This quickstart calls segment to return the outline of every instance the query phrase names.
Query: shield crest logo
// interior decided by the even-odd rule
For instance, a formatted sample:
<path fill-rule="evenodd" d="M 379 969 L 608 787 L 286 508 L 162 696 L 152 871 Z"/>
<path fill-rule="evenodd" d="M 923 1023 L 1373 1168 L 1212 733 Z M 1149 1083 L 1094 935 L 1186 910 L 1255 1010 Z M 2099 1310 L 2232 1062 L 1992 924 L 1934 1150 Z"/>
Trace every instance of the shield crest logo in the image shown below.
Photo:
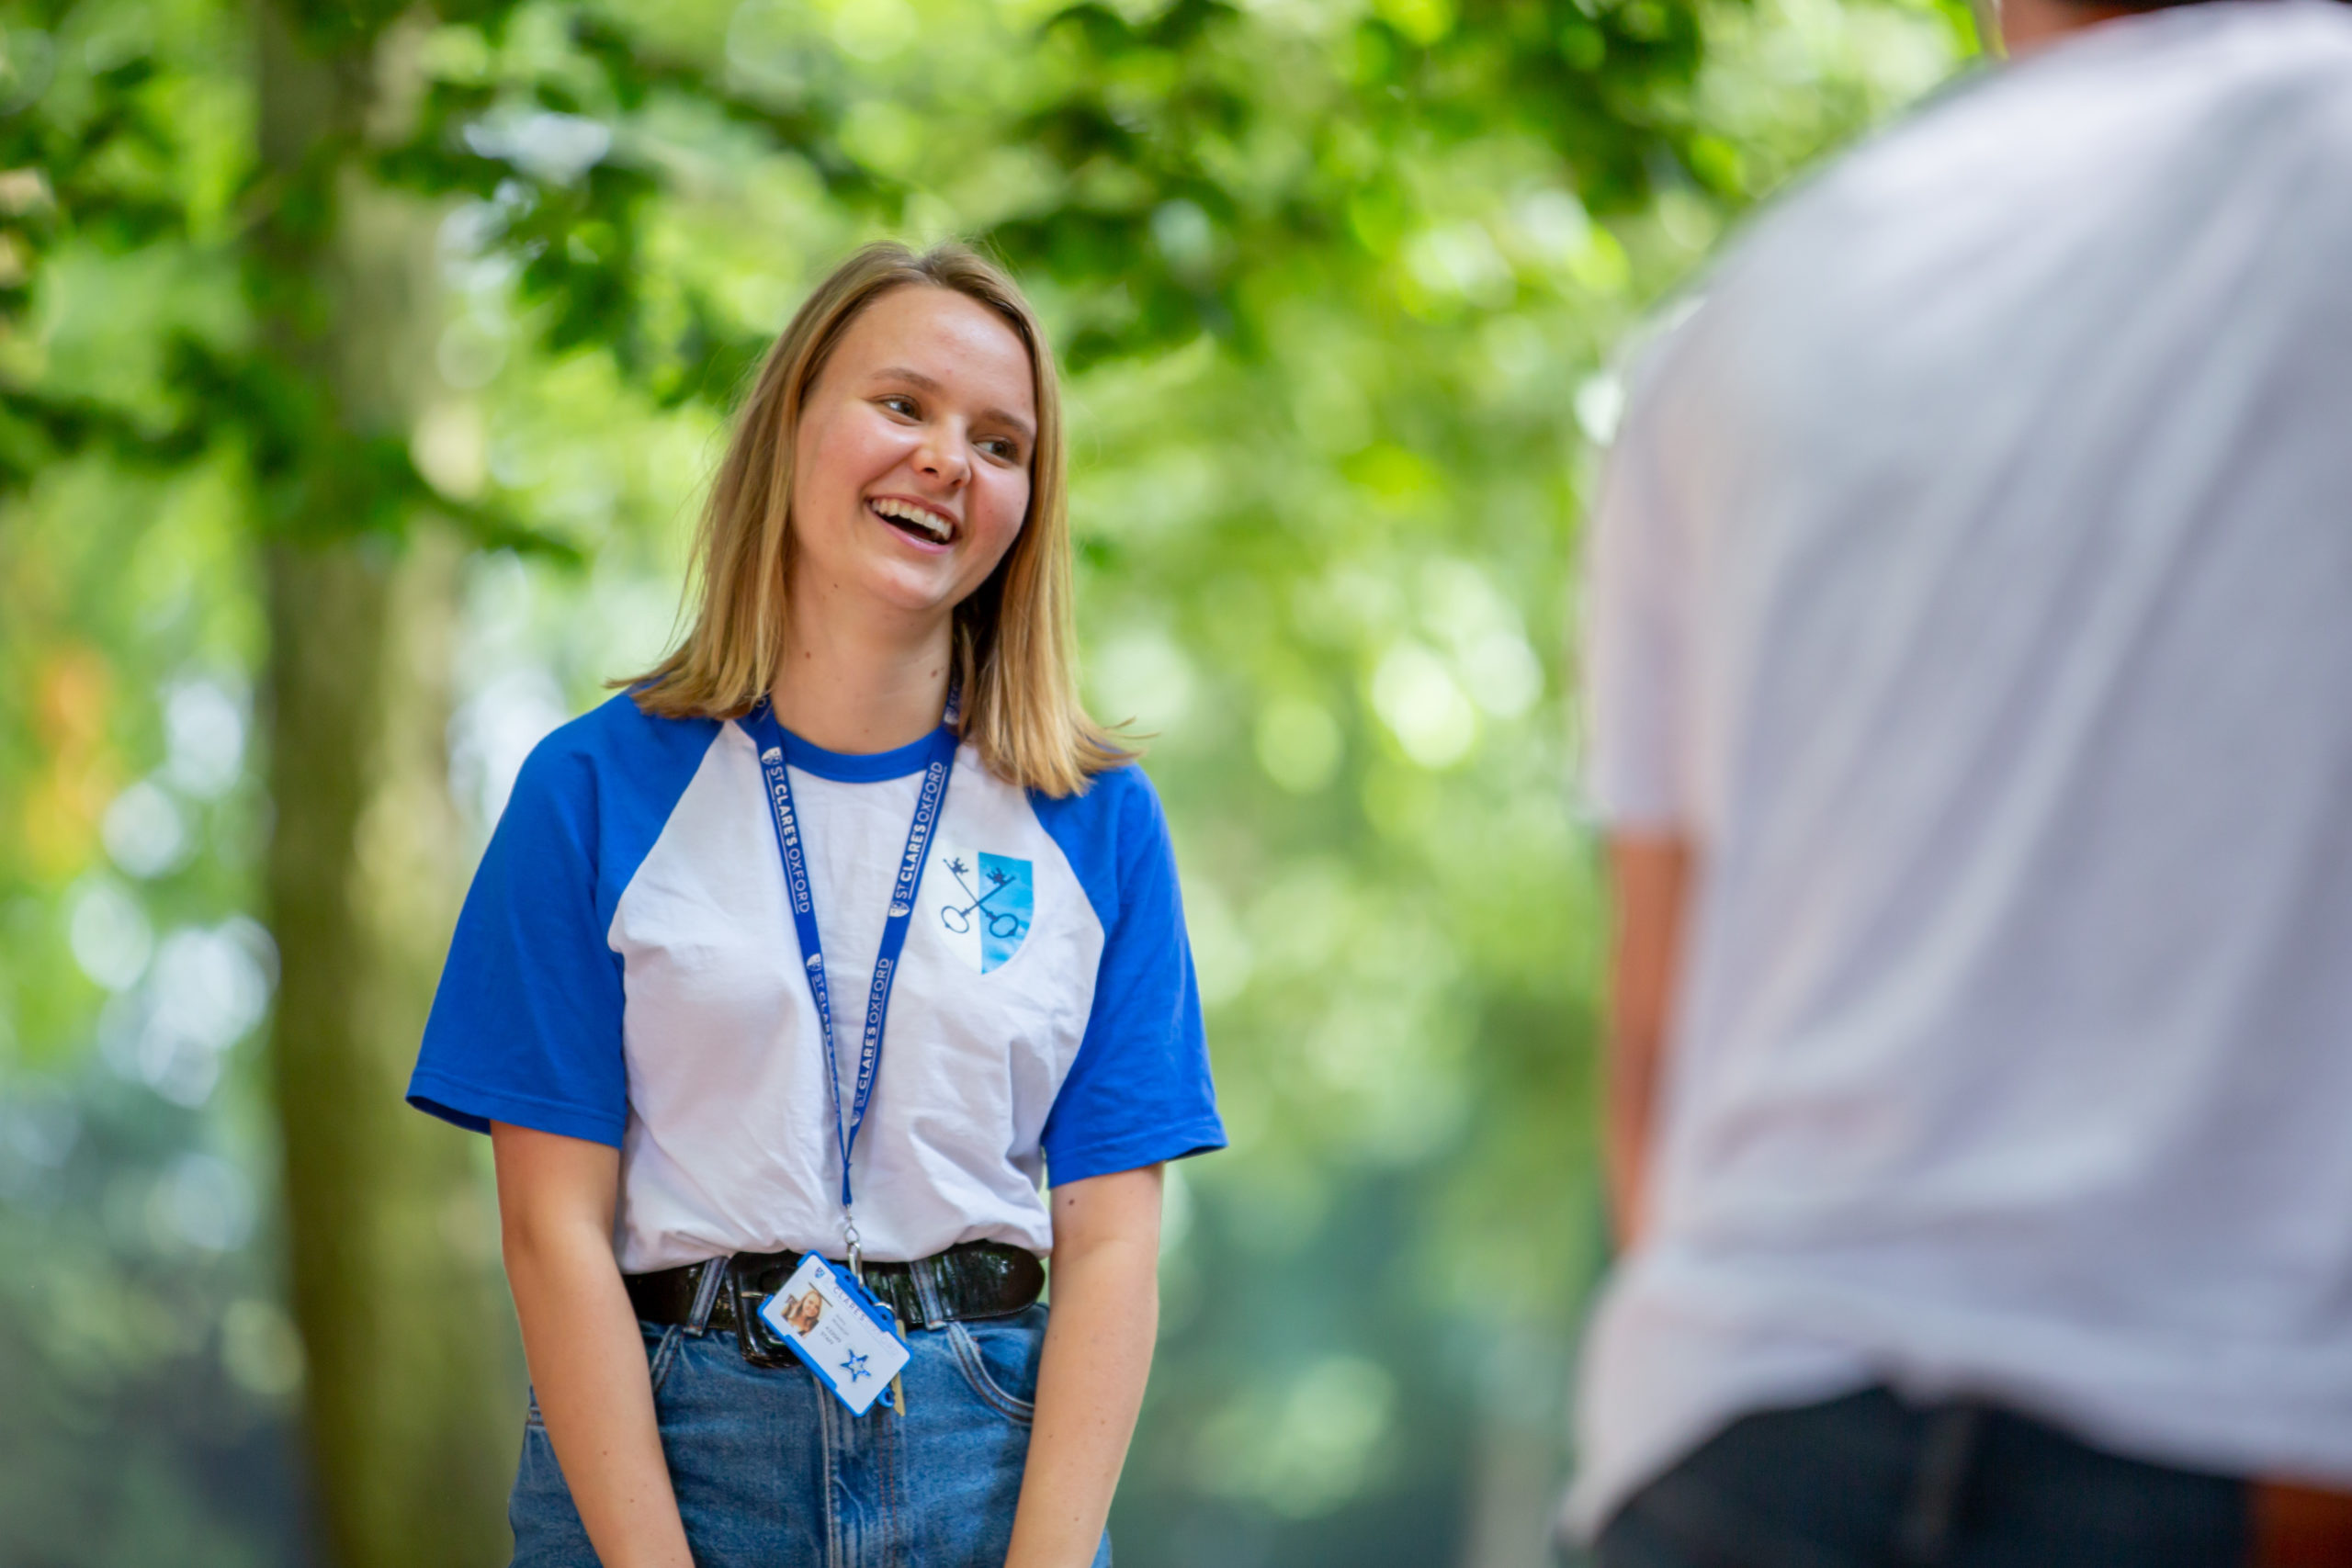
<path fill-rule="evenodd" d="M 1011 960 L 1026 938 L 1034 917 L 1035 897 L 1032 862 L 944 844 L 934 852 L 931 888 L 940 936 L 978 973 L 986 975 Z"/>

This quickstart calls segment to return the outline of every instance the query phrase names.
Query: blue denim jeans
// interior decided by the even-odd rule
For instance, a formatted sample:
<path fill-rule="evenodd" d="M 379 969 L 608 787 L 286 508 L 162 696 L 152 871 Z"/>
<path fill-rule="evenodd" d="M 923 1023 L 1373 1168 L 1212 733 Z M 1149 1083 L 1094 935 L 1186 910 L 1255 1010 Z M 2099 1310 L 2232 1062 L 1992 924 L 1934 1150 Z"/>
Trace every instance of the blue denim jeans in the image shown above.
<path fill-rule="evenodd" d="M 1758 1413 L 1737 1421 L 1633 1497 L 1609 1523 L 1596 1546 L 1600 1568 L 2241 1568 L 2249 1545 L 2248 1487 L 2240 1480 L 2135 1461 L 2093 1448 L 2039 1420 L 1996 1407 L 1970 1404 L 1911 1405 L 1882 1387 L 1809 1406 Z"/>
<path fill-rule="evenodd" d="M 733 1333 L 642 1325 L 664 1453 L 694 1557 L 702 1568 L 1002 1568 L 1027 1450 L 1046 1309 L 1035 1305 L 1013 1316 L 910 1332 L 904 1415 L 878 1406 L 855 1418 L 802 1367 L 762 1368 L 744 1361 Z M 510 1508 L 517 1568 L 596 1568 L 597 1559 L 582 1526 L 534 1399 Z M 1107 1535 L 1095 1558 L 1096 1568 L 1109 1568 Z"/>

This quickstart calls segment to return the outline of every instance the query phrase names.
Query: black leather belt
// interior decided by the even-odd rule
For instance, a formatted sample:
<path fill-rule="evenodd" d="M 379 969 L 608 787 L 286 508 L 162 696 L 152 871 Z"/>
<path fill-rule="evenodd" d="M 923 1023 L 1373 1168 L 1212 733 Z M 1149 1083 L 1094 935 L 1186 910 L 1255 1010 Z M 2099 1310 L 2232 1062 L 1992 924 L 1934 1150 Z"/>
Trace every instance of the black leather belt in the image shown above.
<path fill-rule="evenodd" d="M 863 1274 L 866 1290 L 895 1312 L 903 1328 L 934 1328 L 953 1321 L 1010 1316 L 1036 1302 L 1046 1279 L 1041 1259 L 1023 1248 L 990 1242 L 973 1242 L 911 1262 L 865 1262 Z M 623 1278 L 639 1319 L 659 1325 L 691 1325 L 709 1269 L 725 1269 L 711 1296 L 705 1327 L 733 1331 L 744 1338 L 747 1356 L 772 1337 L 756 1314 L 762 1301 L 782 1286 L 803 1259 L 800 1252 L 751 1253 Z"/>

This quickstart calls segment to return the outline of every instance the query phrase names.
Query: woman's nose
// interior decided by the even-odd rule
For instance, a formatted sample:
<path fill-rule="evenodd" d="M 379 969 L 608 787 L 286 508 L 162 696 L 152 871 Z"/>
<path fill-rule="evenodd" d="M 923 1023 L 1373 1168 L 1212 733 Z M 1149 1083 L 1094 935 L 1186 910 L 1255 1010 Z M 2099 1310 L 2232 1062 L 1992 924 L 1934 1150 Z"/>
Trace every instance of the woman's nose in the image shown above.
<path fill-rule="evenodd" d="M 917 464 L 922 471 L 937 476 L 950 483 L 960 485 L 970 474 L 970 461 L 956 433 L 934 426 L 927 434 L 917 455 Z"/>

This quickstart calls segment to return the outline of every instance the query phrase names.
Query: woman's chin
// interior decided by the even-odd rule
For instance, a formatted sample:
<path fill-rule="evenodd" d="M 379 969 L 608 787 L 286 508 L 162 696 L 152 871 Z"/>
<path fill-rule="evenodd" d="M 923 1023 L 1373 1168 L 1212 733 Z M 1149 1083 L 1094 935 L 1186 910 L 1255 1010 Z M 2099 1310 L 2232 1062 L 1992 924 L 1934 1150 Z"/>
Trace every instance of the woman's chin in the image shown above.
<path fill-rule="evenodd" d="M 966 586 L 959 555 L 895 549 L 863 551 L 847 561 L 826 561 L 804 557 L 800 575 L 803 587 L 830 582 L 834 586 L 824 595 L 838 609 L 858 616 L 867 615 L 896 622 L 920 622 L 946 617 L 977 583 Z"/>
<path fill-rule="evenodd" d="M 944 570 L 909 570 L 901 567 L 898 570 L 883 570 L 865 573 L 858 584 L 860 597 L 875 613 L 894 618 L 920 620 L 947 617 L 963 596 L 956 582 Z"/>

